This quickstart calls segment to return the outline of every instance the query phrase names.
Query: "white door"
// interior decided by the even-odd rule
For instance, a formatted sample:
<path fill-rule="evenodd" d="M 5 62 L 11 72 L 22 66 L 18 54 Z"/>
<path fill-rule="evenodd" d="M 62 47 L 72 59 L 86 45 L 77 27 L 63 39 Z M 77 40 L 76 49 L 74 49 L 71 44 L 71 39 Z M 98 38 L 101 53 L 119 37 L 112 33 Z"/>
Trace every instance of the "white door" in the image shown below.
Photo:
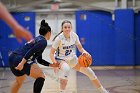
<path fill-rule="evenodd" d="M 76 24 L 75 19 L 75 15 L 73 14 L 66 14 L 62 13 L 54 14 L 48 13 L 50 14 L 37 14 L 36 19 L 36 36 L 40 35 L 39 34 L 38 31 L 39 33 L 40 24 L 41 20 L 45 19 L 48 23 L 50 26 L 52 30 L 51 37 L 51 39 L 47 41 L 48 43 L 48 45 L 44 52 L 42 56 L 43 56 L 44 59 L 50 61 L 51 63 L 49 55 L 51 46 L 52 45 L 52 41 L 55 36 L 61 31 L 61 24 L 64 20 L 68 20 L 71 21 L 72 25 L 72 28 L 75 33 Z"/>

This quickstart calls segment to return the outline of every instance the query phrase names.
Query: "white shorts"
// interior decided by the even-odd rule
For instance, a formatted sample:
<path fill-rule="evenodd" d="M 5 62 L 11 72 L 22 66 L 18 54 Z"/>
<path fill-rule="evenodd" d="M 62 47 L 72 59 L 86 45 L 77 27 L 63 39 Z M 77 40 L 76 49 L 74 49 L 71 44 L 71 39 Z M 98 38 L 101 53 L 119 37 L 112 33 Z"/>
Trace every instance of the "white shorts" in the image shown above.
<path fill-rule="evenodd" d="M 58 62 L 65 61 L 71 68 L 75 67 L 78 62 L 78 59 L 76 55 L 72 56 L 68 56 L 64 57 L 56 57 L 56 59 Z"/>

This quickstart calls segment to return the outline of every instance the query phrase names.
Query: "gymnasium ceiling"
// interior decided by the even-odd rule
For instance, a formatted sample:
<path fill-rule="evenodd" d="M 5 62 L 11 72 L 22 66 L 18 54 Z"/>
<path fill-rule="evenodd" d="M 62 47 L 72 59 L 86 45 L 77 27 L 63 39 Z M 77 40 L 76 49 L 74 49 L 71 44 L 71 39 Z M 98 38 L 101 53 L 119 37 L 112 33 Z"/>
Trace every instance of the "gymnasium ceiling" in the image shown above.
<path fill-rule="evenodd" d="M 121 8 L 122 6 L 123 0 L 0 0 L 0 1 L 4 3 L 9 10 L 10 11 L 34 11 L 38 12 L 53 11 L 67 11 L 84 10 L 103 10 L 107 11 L 112 12 L 117 8 Z M 126 3 L 127 1 L 127 3 L 126 7 L 128 8 L 132 8 L 136 11 L 139 11 L 140 9 L 140 0 L 124 0 Z"/>

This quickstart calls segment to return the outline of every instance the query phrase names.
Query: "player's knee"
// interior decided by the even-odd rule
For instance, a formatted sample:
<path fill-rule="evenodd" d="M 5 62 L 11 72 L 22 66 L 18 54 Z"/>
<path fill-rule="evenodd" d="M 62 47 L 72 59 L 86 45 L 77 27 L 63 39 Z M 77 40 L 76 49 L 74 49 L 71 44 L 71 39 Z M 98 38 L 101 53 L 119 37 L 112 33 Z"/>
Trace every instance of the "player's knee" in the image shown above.
<path fill-rule="evenodd" d="M 42 77 L 40 78 L 45 78 L 45 76 L 43 72 L 42 74 L 40 74 L 32 76 L 32 77 L 36 79 Z"/>
<path fill-rule="evenodd" d="M 68 64 L 64 62 L 61 66 L 60 68 L 62 72 L 61 74 L 62 74 L 60 78 L 67 79 L 69 75 L 70 71 L 70 68 Z"/>
<path fill-rule="evenodd" d="M 43 72 L 39 77 L 45 78 L 45 76 Z"/>
<path fill-rule="evenodd" d="M 26 78 L 19 78 L 21 79 L 16 79 L 15 82 L 19 87 L 22 85 L 25 79 Z"/>
<path fill-rule="evenodd" d="M 64 64 L 62 64 L 60 69 L 64 71 L 69 71 L 70 69 L 69 65 L 65 62 L 62 63 Z"/>
<path fill-rule="evenodd" d="M 89 68 L 81 67 L 80 70 L 80 72 L 88 76 L 90 80 L 94 80 L 98 78 L 97 77 L 92 69 L 88 67 Z"/>
<path fill-rule="evenodd" d="M 60 82 L 61 86 L 66 86 L 67 85 L 67 81 L 69 80 L 65 79 L 60 79 Z"/>
<path fill-rule="evenodd" d="M 18 87 L 19 87 L 24 83 L 22 81 L 18 81 L 16 80 L 15 82 Z"/>
<path fill-rule="evenodd" d="M 45 78 L 45 76 L 43 72 L 44 71 L 40 71 L 40 72 L 36 74 L 36 78 L 43 77 L 41 78 Z"/>

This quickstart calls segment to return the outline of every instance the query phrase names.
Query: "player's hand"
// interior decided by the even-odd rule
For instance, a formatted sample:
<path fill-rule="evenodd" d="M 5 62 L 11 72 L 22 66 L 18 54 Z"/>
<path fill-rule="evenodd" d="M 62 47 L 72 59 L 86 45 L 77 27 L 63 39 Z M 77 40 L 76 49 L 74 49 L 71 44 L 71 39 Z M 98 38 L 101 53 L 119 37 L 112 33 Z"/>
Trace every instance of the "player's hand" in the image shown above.
<path fill-rule="evenodd" d="M 91 56 L 88 52 L 83 52 L 82 55 Z"/>
<path fill-rule="evenodd" d="M 54 63 L 49 65 L 51 67 L 59 67 L 60 64 L 58 63 Z"/>
<path fill-rule="evenodd" d="M 17 70 L 22 70 L 23 68 L 23 64 L 20 62 L 17 67 L 14 68 Z"/>
<path fill-rule="evenodd" d="M 54 71 L 55 74 L 58 74 L 60 65 L 57 61 L 57 63 L 54 63 L 52 64 Z"/>
<path fill-rule="evenodd" d="M 53 67 L 55 73 L 58 73 L 59 71 L 60 64 L 58 63 L 54 63 L 49 65 L 51 67 Z"/>
<path fill-rule="evenodd" d="M 31 33 L 22 27 L 23 26 L 17 25 L 19 26 L 15 26 L 17 27 L 13 29 L 13 31 L 17 40 L 20 42 L 22 42 L 22 39 L 25 39 L 27 41 L 31 40 L 33 38 Z"/>

